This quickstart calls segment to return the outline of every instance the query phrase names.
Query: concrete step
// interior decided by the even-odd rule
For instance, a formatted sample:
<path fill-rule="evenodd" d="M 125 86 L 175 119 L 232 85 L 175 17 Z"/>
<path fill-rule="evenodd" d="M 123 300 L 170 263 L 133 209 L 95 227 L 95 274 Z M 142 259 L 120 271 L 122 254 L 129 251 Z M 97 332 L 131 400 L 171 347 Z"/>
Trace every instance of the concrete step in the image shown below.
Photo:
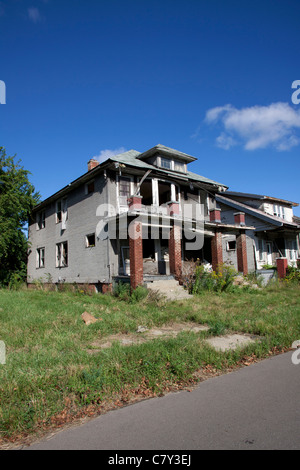
<path fill-rule="evenodd" d="M 174 279 L 170 280 L 163 280 L 159 281 L 147 282 L 145 284 L 148 289 L 152 291 L 157 291 L 158 293 L 171 300 L 179 300 L 183 299 L 192 298 L 192 297 L 179 283 L 179 282 Z"/>

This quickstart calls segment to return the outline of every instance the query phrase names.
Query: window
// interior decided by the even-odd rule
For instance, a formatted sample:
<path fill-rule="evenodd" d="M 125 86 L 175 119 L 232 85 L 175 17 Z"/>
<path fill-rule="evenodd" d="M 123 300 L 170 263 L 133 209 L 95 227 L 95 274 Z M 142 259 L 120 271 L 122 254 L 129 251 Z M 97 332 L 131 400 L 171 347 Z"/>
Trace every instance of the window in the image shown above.
<path fill-rule="evenodd" d="M 227 251 L 236 250 L 236 240 L 230 240 L 232 241 L 228 241 L 227 244 Z"/>
<path fill-rule="evenodd" d="M 132 181 L 130 177 L 119 177 L 118 183 L 119 191 L 119 205 L 123 207 L 127 207 L 128 205 L 128 201 L 127 201 L 131 194 L 131 183 Z"/>
<path fill-rule="evenodd" d="M 88 182 L 85 187 L 85 190 L 86 194 L 90 194 L 94 192 L 95 190 L 95 184 L 94 180 L 89 182 Z"/>
<path fill-rule="evenodd" d="M 36 266 L 37 268 L 41 268 L 45 267 L 45 248 L 39 248 L 37 249 Z"/>
<path fill-rule="evenodd" d="M 56 246 L 56 267 L 64 267 L 68 266 L 68 242 L 61 242 L 63 243 L 58 243 Z"/>
<path fill-rule="evenodd" d="M 290 261 L 296 261 L 298 253 L 297 250 L 297 244 L 295 240 L 291 240 L 287 243 L 289 251 L 289 255 Z"/>
<path fill-rule="evenodd" d="M 166 158 L 161 157 L 161 167 L 167 169 L 172 169 L 172 161 Z"/>
<path fill-rule="evenodd" d="M 86 236 L 86 247 L 94 247 L 95 245 L 95 233 L 91 234 L 90 234 Z"/>
<path fill-rule="evenodd" d="M 119 181 L 119 195 L 122 197 L 129 197 L 130 195 L 130 185 L 131 181 L 130 178 L 122 177 L 121 177 Z"/>
<path fill-rule="evenodd" d="M 36 218 L 37 224 L 37 230 L 39 230 L 45 228 L 45 211 L 40 211 L 42 212 L 37 213 L 37 220 Z"/>
<path fill-rule="evenodd" d="M 185 172 L 185 164 L 181 162 L 178 161 L 174 161 L 174 170 L 178 172 Z"/>
<path fill-rule="evenodd" d="M 56 223 L 57 223 L 61 222 L 62 218 L 61 201 L 57 201 L 56 206 Z"/>
<path fill-rule="evenodd" d="M 273 212 L 274 216 L 276 216 L 284 219 L 285 217 L 284 207 L 282 206 L 277 205 L 273 205 Z"/>
<path fill-rule="evenodd" d="M 67 199 L 65 198 L 56 202 L 56 223 L 62 223 L 62 229 L 65 230 L 66 228 L 66 222 L 68 218 L 67 201 Z"/>
<path fill-rule="evenodd" d="M 258 242 L 259 259 L 259 261 L 264 261 L 264 244 L 262 239 L 259 239 Z"/>

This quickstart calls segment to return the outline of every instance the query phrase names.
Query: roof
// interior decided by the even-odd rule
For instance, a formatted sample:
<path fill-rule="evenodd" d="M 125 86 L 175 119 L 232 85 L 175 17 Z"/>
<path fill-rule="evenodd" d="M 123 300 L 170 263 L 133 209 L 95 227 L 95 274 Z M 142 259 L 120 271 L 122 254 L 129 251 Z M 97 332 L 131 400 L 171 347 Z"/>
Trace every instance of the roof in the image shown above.
<path fill-rule="evenodd" d="M 153 147 L 145 152 L 141 153 L 137 158 L 141 159 L 145 159 L 155 155 L 159 153 L 160 154 L 169 158 L 176 157 L 177 160 L 181 160 L 187 162 L 192 162 L 198 159 L 187 154 L 163 145 L 159 144 L 157 144 L 157 145 Z"/>
<path fill-rule="evenodd" d="M 33 210 L 34 211 L 38 210 L 46 204 L 51 202 L 64 195 L 81 184 L 89 180 L 93 174 L 94 177 L 99 172 L 103 171 L 112 162 L 122 164 L 126 166 L 133 167 L 142 170 L 152 170 L 173 178 L 177 178 L 182 181 L 200 183 L 218 186 L 218 189 L 228 187 L 223 184 L 194 173 L 188 171 L 185 173 L 162 169 L 148 163 L 143 160 L 147 153 L 148 152 L 155 152 L 160 151 L 165 152 L 169 152 L 169 155 L 175 155 L 190 161 L 198 160 L 197 159 L 188 155 L 170 148 L 163 146 L 159 144 L 148 151 L 141 153 L 133 149 L 130 150 L 111 157 L 98 165 L 61 189 L 37 205 Z"/>
<path fill-rule="evenodd" d="M 235 209 L 240 210 L 253 216 L 263 220 L 272 224 L 279 227 L 286 226 L 293 228 L 299 228 L 299 224 L 292 222 L 288 222 L 285 220 L 275 216 L 266 213 L 258 209 L 249 206 L 245 204 L 228 198 L 222 195 L 217 194 L 216 197 L 216 201 L 227 205 Z"/>
<path fill-rule="evenodd" d="M 168 175 L 172 177 L 177 177 L 182 180 L 190 180 L 201 183 L 205 183 L 227 188 L 227 186 L 223 184 L 189 171 L 185 173 L 162 169 L 144 161 L 143 159 L 147 153 L 146 151 L 142 154 L 134 150 L 129 150 L 129 151 L 110 157 L 109 161 L 110 160 L 146 170 L 150 169 L 155 170 Z M 178 155 L 176 150 L 170 148 L 171 153 L 176 152 L 176 156 Z M 164 146 L 156 146 L 149 150 L 151 150 L 163 147 Z M 198 160 L 195 158 L 190 156 L 194 160 Z M 168 149 L 167 146 L 163 148 Z"/>
<path fill-rule="evenodd" d="M 226 195 L 235 197 L 239 197 L 255 199 L 264 200 L 268 200 L 273 201 L 278 203 L 279 202 L 291 205 L 295 207 L 295 206 L 299 206 L 299 204 L 295 202 L 290 201 L 279 198 L 271 197 L 273 196 L 260 195 L 249 193 L 238 192 L 230 191 L 226 191 Z"/>

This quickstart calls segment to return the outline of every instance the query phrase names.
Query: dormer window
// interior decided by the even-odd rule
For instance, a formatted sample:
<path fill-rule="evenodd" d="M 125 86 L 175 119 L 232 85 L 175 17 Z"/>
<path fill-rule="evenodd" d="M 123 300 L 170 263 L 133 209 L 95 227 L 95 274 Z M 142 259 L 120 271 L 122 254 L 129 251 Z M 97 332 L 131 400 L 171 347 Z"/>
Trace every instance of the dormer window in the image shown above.
<path fill-rule="evenodd" d="M 170 169 L 171 171 L 172 167 L 172 161 L 169 159 L 161 157 L 161 167 L 166 169 Z"/>
<path fill-rule="evenodd" d="M 174 161 L 174 170 L 178 172 L 183 172 L 183 174 L 186 170 L 185 167 L 185 163 L 180 162 L 178 161 Z"/>
<path fill-rule="evenodd" d="M 183 162 L 177 160 L 161 157 L 160 158 L 160 167 L 164 169 L 184 173 L 186 172 L 186 164 Z"/>
<path fill-rule="evenodd" d="M 274 216 L 280 217 L 280 218 L 284 219 L 285 217 L 284 207 L 282 206 L 277 205 L 273 205 L 273 212 Z"/>

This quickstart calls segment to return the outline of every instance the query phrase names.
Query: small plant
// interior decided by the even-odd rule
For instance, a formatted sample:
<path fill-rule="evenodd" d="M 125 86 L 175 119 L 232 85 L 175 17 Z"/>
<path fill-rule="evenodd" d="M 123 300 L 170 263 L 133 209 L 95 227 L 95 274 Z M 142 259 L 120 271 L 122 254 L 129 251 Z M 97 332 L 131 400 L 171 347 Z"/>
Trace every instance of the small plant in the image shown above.
<path fill-rule="evenodd" d="M 224 324 L 222 322 L 218 321 L 217 321 L 210 326 L 209 333 L 214 336 L 219 336 L 225 333 L 226 328 Z"/>
<path fill-rule="evenodd" d="M 236 271 L 230 266 L 224 264 L 218 266 L 217 271 L 207 271 L 203 265 L 197 266 L 195 270 L 195 273 L 189 284 L 188 288 L 191 294 L 198 294 L 205 290 L 218 292 L 227 291 L 233 288 L 233 282 L 236 275 Z"/>
<path fill-rule="evenodd" d="M 297 269 L 299 268 L 289 266 L 287 269 L 286 276 L 284 279 L 284 282 L 287 283 L 292 283 L 299 284 L 300 282 L 300 269 Z"/>
<path fill-rule="evenodd" d="M 134 303 L 139 302 L 146 298 L 148 294 L 148 291 L 146 287 L 142 286 L 138 286 L 136 289 L 132 290 L 130 284 L 126 283 L 119 282 L 115 287 L 113 292 L 114 296 L 119 298 L 119 299 L 130 303 Z"/>

